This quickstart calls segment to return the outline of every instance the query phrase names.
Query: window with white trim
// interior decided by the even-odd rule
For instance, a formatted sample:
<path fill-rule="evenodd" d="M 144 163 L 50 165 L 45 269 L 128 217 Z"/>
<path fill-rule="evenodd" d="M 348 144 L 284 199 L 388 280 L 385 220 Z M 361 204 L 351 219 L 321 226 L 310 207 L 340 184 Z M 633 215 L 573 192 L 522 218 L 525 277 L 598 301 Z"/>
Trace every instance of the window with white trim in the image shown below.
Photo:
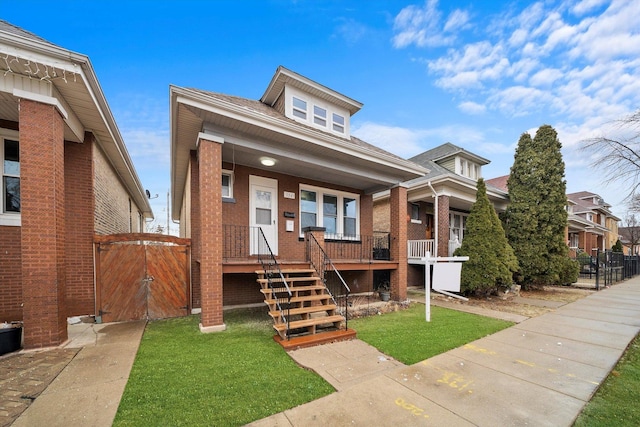
<path fill-rule="evenodd" d="M 301 99 L 294 96 L 292 99 L 292 104 L 293 110 L 292 108 L 293 115 L 302 119 L 306 120 L 307 118 L 307 102 Z"/>
<path fill-rule="evenodd" d="M 317 226 L 325 228 L 325 238 L 338 239 L 355 239 L 359 234 L 359 195 L 345 192 L 316 187 L 300 185 L 300 229 Z"/>
<path fill-rule="evenodd" d="M 344 116 L 334 113 L 332 113 L 332 126 L 334 131 L 344 134 L 345 130 L 345 120 Z"/>
<path fill-rule="evenodd" d="M 233 171 L 223 170 L 222 173 L 222 198 L 233 198 Z"/>
<path fill-rule="evenodd" d="M 593 214 L 591 213 L 586 213 L 586 218 L 588 221 L 592 221 L 593 223 Z"/>
<path fill-rule="evenodd" d="M 2 214 L 15 215 L 19 215 L 21 210 L 20 187 L 20 170 L 19 147 L 17 133 L 15 138 L 11 137 L 0 137 L 0 155 L 2 158 L 2 163 L 0 166 L 0 171 L 2 178 Z"/>
<path fill-rule="evenodd" d="M 323 127 L 326 127 L 327 121 L 327 110 L 316 105 L 315 104 L 313 108 L 314 110 L 314 123 Z"/>
<path fill-rule="evenodd" d="M 415 203 L 411 203 L 411 222 L 414 223 L 421 223 L 420 216 L 420 212 L 419 205 Z"/>
<path fill-rule="evenodd" d="M 456 238 L 459 242 L 462 242 L 466 228 L 466 223 L 468 214 L 456 213 L 451 212 L 449 221 L 450 235 L 450 240 L 455 242 Z"/>
<path fill-rule="evenodd" d="M 579 242 L 579 234 L 577 233 L 570 233 L 569 236 L 569 247 L 572 248 L 578 248 Z"/>

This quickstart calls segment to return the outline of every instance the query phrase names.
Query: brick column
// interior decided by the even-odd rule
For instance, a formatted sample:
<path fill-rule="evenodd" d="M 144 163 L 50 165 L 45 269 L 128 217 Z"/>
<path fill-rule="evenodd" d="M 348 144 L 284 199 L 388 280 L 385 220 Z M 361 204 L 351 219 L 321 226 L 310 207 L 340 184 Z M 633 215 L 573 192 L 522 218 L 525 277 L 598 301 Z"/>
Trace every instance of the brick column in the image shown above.
<path fill-rule="evenodd" d="M 21 212 L 21 235 L 24 341 L 24 348 L 38 348 L 58 345 L 67 340 L 67 328 L 65 304 L 65 216 L 63 119 L 54 106 L 28 100 L 21 98 L 19 115 L 20 137 Z"/>
<path fill-rule="evenodd" d="M 438 231 L 437 229 L 438 237 L 438 241 L 437 256 L 448 257 L 448 246 L 450 238 L 449 221 L 449 196 L 438 196 Z"/>
<path fill-rule="evenodd" d="M 65 248 L 66 272 L 66 297 L 67 315 L 97 314 L 95 304 L 93 242 L 95 225 L 94 224 L 95 201 L 94 192 L 94 171 L 93 154 L 94 136 L 90 133 L 85 133 L 84 143 L 65 142 L 65 215 L 66 225 Z"/>
<path fill-rule="evenodd" d="M 407 297 L 407 272 L 408 268 L 407 251 L 407 233 L 409 217 L 408 215 L 407 194 L 407 188 L 403 186 L 399 185 L 391 189 L 390 196 L 390 222 L 391 246 L 390 250 L 391 254 L 391 259 L 398 262 L 398 268 L 391 271 L 391 299 L 398 301 L 404 301 Z"/>
<path fill-rule="evenodd" d="M 200 219 L 200 253 L 201 307 L 202 305 L 200 330 L 205 333 L 222 331 L 226 329 L 223 319 L 223 303 L 222 242 L 222 190 L 221 186 L 222 164 L 222 139 L 211 136 L 207 139 L 200 139 L 198 150 Z"/>
<path fill-rule="evenodd" d="M 195 150 L 190 153 L 190 218 L 190 236 L 192 244 L 191 271 L 192 283 L 192 307 L 201 308 L 201 291 L 200 270 L 201 248 L 201 236 L 200 207 L 199 174 L 199 166 L 197 153 Z"/>

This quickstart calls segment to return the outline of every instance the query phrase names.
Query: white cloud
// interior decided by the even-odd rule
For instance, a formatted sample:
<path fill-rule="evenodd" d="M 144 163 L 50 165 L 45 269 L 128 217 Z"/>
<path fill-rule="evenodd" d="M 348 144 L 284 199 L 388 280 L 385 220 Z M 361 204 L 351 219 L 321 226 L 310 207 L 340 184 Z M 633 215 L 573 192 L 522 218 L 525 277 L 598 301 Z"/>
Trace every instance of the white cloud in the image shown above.
<path fill-rule="evenodd" d="M 554 82 L 562 77 L 563 73 L 558 69 L 548 68 L 539 71 L 532 76 L 529 81 L 532 86 L 540 87 L 541 86 L 551 86 Z"/>
<path fill-rule="evenodd" d="M 339 18 L 340 24 L 335 28 L 333 37 L 338 37 L 342 39 L 349 45 L 353 45 L 361 40 L 366 37 L 370 30 L 363 24 L 352 19 Z"/>
<path fill-rule="evenodd" d="M 474 102 L 470 101 L 466 101 L 459 104 L 458 107 L 460 110 L 468 114 L 474 115 L 478 115 L 483 113 L 486 111 L 486 107 L 484 105 Z"/>
<path fill-rule="evenodd" d="M 397 34 L 391 39 L 395 48 L 403 48 L 413 45 L 420 47 L 433 47 L 446 46 L 452 44 L 457 38 L 455 32 L 464 29 L 469 28 L 469 21 L 470 17 L 467 11 L 459 9 L 454 10 L 447 18 L 444 24 L 442 24 L 442 14 L 438 9 L 438 0 L 426 0 L 423 6 L 410 5 L 402 9 L 395 18 L 394 23 L 394 30 Z"/>

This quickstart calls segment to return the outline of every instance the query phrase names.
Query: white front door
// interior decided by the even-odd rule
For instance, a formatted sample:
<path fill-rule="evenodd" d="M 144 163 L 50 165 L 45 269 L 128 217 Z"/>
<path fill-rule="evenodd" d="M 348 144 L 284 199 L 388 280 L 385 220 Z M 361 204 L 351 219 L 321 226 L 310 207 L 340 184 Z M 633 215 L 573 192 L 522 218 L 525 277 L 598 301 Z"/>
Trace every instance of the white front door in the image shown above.
<path fill-rule="evenodd" d="M 249 205 L 250 213 L 250 225 L 254 227 L 251 233 L 251 254 L 267 253 L 266 248 L 260 245 L 260 236 L 257 227 L 261 228 L 272 252 L 274 255 L 278 255 L 278 235 L 277 212 L 278 184 L 277 180 L 273 179 L 255 176 L 250 176 L 250 201 Z"/>

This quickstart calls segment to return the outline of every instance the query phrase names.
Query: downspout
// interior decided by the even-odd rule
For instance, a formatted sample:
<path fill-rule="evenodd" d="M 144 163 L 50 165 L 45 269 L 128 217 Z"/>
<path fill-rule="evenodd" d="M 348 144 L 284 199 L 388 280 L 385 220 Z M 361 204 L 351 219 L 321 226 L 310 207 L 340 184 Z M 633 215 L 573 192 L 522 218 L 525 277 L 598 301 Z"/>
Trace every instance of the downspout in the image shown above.
<path fill-rule="evenodd" d="M 438 221 L 439 214 L 438 205 L 438 196 L 435 190 L 430 181 L 427 182 L 428 186 L 432 191 L 434 195 L 435 200 L 434 205 L 434 230 L 435 228 L 434 237 L 434 248 L 436 253 L 431 255 L 433 257 L 438 257 L 438 234 L 439 236 Z"/>

